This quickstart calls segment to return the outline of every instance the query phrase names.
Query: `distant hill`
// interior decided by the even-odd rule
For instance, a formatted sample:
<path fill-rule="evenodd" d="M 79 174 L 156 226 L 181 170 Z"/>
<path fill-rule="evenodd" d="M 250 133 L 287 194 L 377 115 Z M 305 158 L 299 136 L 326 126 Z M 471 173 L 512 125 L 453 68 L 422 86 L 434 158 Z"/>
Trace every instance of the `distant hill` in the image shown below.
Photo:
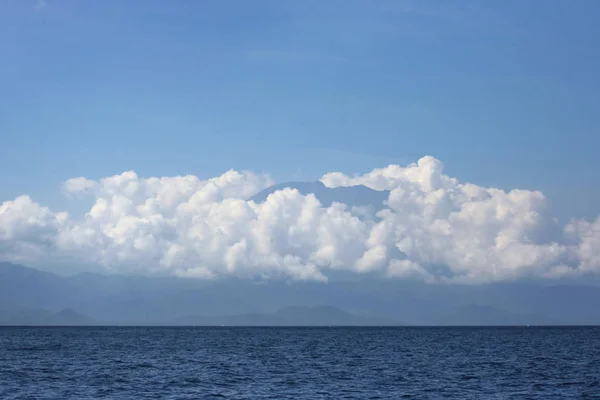
<path fill-rule="evenodd" d="M 20 265 L 4 262 L 0 262 L 0 304 L 4 302 L 13 302 L 27 308 L 66 308 L 66 304 L 70 304 L 80 297 L 80 288 L 71 284 L 69 280 L 52 273 L 42 271 Z"/>
<path fill-rule="evenodd" d="M 4 308 L 0 310 L 0 325 L 23 325 L 52 326 L 67 325 L 71 326 L 92 325 L 98 325 L 97 321 L 71 309 L 64 309 L 58 312 L 53 312 L 42 309 L 31 309 L 19 307 L 14 307 L 11 309 Z"/>
<path fill-rule="evenodd" d="M 390 321 L 411 325 L 506 325 L 573 324 L 600 325 L 600 286 L 564 284 L 554 286 L 519 282 L 473 285 L 437 285 L 414 281 L 361 277 L 350 280 L 332 279 L 327 283 L 272 280 L 261 282 L 238 279 L 207 281 L 169 277 L 148 277 L 92 274 L 88 273 L 65 277 L 10 263 L 0 263 L 0 324 L 96 324 L 98 320 L 106 324 L 136 325 L 185 323 L 205 325 L 385 325 Z M 366 315 L 383 318 L 365 320 Z"/>
<path fill-rule="evenodd" d="M 187 317 L 176 319 L 173 323 L 178 325 L 215 326 L 327 326 L 389 326 L 400 325 L 399 323 L 386 319 L 360 316 L 352 314 L 337 308 L 328 306 L 318 307 L 290 306 L 281 309 L 273 313 L 265 314 L 246 314 L 218 317 Z"/>
<path fill-rule="evenodd" d="M 323 206 L 328 207 L 334 202 L 338 202 L 346 204 L 350 207 L 357 206 L 372 206 L 377 210 L 384 207 L 384 201 L 387 201 L 389 197 L 389 191 L 378 191 L 362 185 L 347 187 L 341 187 L 331 188 L 327 187 L 320 181 L 314 182 L 291 182 L 274 185 L 254 195 L 251 199 L 256 202 L 263 202 L 271 194 L 279 190 L 290 188 L 297 190 L 304 195 L 313 194 L 317 197 Z"/>

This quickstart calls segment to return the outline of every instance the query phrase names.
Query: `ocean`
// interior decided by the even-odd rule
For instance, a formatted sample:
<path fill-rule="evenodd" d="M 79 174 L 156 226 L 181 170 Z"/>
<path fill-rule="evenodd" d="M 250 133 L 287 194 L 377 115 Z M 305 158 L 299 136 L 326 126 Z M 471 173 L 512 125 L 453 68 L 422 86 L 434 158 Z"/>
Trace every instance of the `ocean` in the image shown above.
<path fill-rule="evenodd" d="M 412 328 L 272 328 L 94 327 L 1 327 L 0 332 L 0 399 L 404 399 L 556 399 L 579 398 L 600 399 L 600 328 L 590 327 Z"/>

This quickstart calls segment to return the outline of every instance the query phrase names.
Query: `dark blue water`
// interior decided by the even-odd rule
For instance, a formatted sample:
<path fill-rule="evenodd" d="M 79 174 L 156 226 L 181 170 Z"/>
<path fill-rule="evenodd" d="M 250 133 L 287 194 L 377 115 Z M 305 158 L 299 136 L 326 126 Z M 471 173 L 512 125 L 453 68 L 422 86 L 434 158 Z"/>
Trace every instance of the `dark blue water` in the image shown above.
<path fill-rule="evenodd" d="M 600 328 L 234 328 L 0 328 L 0 399 L 267 399 L 537 399 L 600 398 Z"/>

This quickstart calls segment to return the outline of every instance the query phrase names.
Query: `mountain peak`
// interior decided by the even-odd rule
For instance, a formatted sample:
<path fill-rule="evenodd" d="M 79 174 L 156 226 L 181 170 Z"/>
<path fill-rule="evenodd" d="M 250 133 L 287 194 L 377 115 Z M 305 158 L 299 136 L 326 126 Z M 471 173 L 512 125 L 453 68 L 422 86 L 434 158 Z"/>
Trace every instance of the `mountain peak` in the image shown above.
<path fill-rule="evenodd" d="M 295 189 L 304 195 L 314 194 L 324 207 L 329 207 L 335 202 L 346 204 L 350 207 L 371 206 L 378 210 L 385 206 L 384 202 L 389 198 L 389 191 L 378 191 L 363 185 L 359 185 L 346 187 L 338 187 L 332 188 L 325 186 L 321 181 L 311 181 L 309 182 L 291 182 L 276 184 L 258 193 L 250 199 L 256 202 L 260 203 L 265 201 L 269 195 L 277 191 L 287 188 Z"/>

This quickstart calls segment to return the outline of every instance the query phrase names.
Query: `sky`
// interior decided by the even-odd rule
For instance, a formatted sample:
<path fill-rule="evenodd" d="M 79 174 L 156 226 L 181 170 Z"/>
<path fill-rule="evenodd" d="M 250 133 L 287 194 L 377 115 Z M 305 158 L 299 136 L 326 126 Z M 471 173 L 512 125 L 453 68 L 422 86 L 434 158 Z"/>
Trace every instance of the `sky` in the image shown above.
<path fill-rule="evenodd" d="M 113 266 L 130 263 L 134 254 L 120 247 L 137 239 L 111 234 L 136 207 L 172 187 L 155 184 L 151 177 L 195 176 L 197 180 L 178 191 L 173 204 L 134 213 L 136 218 L 158 215 L 168 221 L 173 238 L 189 233 L 191 216 L 175 216 L 176 204 L 186 203 L 209 182 L 227 181 L 237 189 L 220 189 L 199 203 L 223 206 L 228 198 L 243 199 L 274 182 L 322 180 L 336 172 L 347 177 L 330 185 L 347 185 L 355 174 L 371 177 L 356 181 L 377 188 L 411 190 L 428 205 L 427 195 L 438 190 L 465 192 L 464 182 L 505 191 L 504 201 L 514 205 L 514 219 L 481 232 L 496 240 L 509 230 L 520 243 L 529 243 L 531 232 L 517 223 L 532 212 L 551 216 L 531 222 L 537 232 L 556 222 L 562 231 L 577 231 L 576 238 L 535 239 L 536 244 L 564 246 L 554 256 L 535 254 L 546 262 L 524 262 L 548 270 L 561 264 L 594 266 L 593 246 L 600 207 L 599 123 L 600 61 L 598 45 L 600 5 L 597 1 L 462 1 L 342 0 L 201 1 L 149 1 L 4 0 L 0 1 L 0 202 L 4 215 L 0 219 L 4 259 L 21 260 L 24 253 L 64 260 L 81 260 L 84 245 L 59 241 L 88 229 L 97 255 L 90 262 Z M 335 250 L 312 242 L 301 261 L 283 261 L 295 244 L 289 241 L 279 252 L 280 260 L 253 259 L 252 263 L 287 265 L 294 276 L 320 277 L 317 270 L 305 275 L 306 265 L 335 262 Z M 397 220 L 399 208 L 385 221 L 397 230 L 386 246 L 398 247 L 400 229 L 416 229 L 407 234 L 411 240 L 437 220 L 430 215 L 418 224 Z M 431 262 L 451 263 L 460 276 L 473 261 L 415 253 L 408 256 L 416 270 Z M 476 218 L 472 215 L 467 230 L 450 214 L 469 208 L 471 201 L 456 197 L 442 213 L 453 229 L 475 235 Z M 165 255 L 198 250 L 199 243 L 173 239 L 152 259 L 176 265 Z M 355 229 L 365 251 L 372 249 L 366 242 L 380 218 Z M 92 209 L 100 203 L 112 209 L 110 216 L 94 214 L 104 222 L 91 226 Z M 517 188 L 526 192 L 525 206 L 509 194 Z M 514 260 L 497 262 L 509 269 L 523 266 Z M 145 195 L 119 185 L 133 181 Z M 430 249 L 441 243 L 430 237 L 422 245 Z M 283 201 L 311 201 L 288 193 Z M 465 243 L 451 243 L 444 249 L 464 249 Z M 243 239 L 228 237 L 228 250 Z M 474 280 L 493 279 L 486 273 L 469 277 Z M 402 168 L 371 173 L 392 164 Z M 425 181 L 412 177 L 413 164 Z M 129 199 L 130 206 L 122 205 L 119 195 Z M 539 207 L 537 191 L 545 193 Z M 190 263 L 189 253 L 179 262 Z"/>

